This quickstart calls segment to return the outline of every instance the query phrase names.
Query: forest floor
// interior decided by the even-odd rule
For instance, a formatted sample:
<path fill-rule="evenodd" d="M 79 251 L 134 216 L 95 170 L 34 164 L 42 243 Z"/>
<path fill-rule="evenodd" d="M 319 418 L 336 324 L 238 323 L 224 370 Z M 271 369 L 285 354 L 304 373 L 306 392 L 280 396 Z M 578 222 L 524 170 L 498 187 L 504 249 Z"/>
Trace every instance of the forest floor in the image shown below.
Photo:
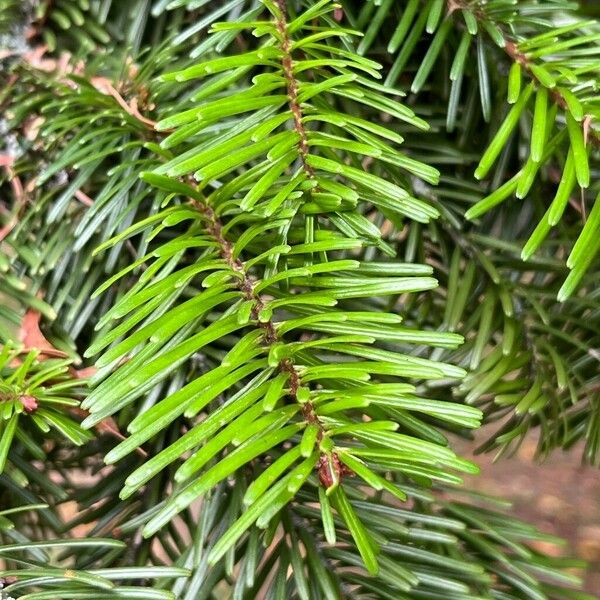
<path fill-rule="evenodd" d="M 472 450 L 477 444 L 460 442 L 458 448 L 463 456 L 470 456 L 482 469 L 481 475 L 467 478 L 469 486 L 481 492 L 502 497 L 513 503 L 513 514 L 536 525 L 542 531 L 559 536 L 567 540 L 569 547 L 559 548 L 549 545 L 543 550 L 553 554 L 570 553 L 586 560 L 589 566 L 585 573 L 581 573 L 586 583 L 586 591 L 600 598 L 600 470 L 596 467 L 580 465 L 581 448 L 573 448 L 569 453 L 555 452 L 542 464 L 535 462 L 536 439 L 532 438 L 525 441 L 514 457 L 502 458 L 493 465 L 493 454 L 472 456 Z M 483 434 L 485 440 L 485 432 L 479 432 L 478 437 Z"/>

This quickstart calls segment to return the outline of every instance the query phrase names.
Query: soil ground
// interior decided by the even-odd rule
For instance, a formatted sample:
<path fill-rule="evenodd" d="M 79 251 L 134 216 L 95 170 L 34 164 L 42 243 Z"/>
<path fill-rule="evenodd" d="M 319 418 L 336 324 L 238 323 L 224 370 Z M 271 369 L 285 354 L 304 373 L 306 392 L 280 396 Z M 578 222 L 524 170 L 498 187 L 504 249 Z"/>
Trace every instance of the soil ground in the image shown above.
<path fill-rule="evenodd" d="M 581 448 L 575 448 L 568 453 L 556 452 L 542 464 L 536 463 L 534 457 L 537 440 L 533 439 L 524 442 L 518 453 L 510 458 L 502 458 L 493 464 L 493 454 L 472 456 L 472 450 L 477 444 L 459 443 L 459 449 L 464 456 L 469 455 L 481 466 L 481 476 L 468 478 L 469 486 L 486 493 L 496 495 L 512 501 L 515 514 L 526 521 L 534 523 L 543 531 L 560 536 L 568 541 L 569 547 L 561 550 L 585 559 L 589 565 L 588 570 L 580 575 L 585 578 L 586 590 L 600 599 L 600 470 L 596 467 L 580 465 Z M 556 552 L 556 548 L 544 548 L 550 552 Z"/>

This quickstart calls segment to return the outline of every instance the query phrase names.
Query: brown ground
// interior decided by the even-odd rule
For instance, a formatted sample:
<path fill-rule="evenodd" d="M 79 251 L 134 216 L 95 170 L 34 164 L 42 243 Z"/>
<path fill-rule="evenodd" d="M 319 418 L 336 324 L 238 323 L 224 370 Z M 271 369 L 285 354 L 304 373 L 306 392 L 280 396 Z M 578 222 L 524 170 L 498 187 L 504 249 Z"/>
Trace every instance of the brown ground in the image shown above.
<path fill-rule="evenodd" d="M 483 492 L 503 497 L 513 502 L 514 511 L 517 516 L 535 524 L 543 531 L 563 537 L 569 542 L 571 552 L 589 562 L 589 568 L 585 574 L 586 591 L 595 595 L 600 599 L 600 469 L 592 467 L 582 467 L 580 461 L 581 449 L 574 448 L 570 453 L 556 452 L 543 464 L 534 463 L 535 443 L 533 439 L 523 444 L 517 455 L 511 458 L 503 458 L 493 464 L 493 454 L 473 457 L 481 467 L 483 473 L 478 477 L 467 478 L 469 486 Z M 474 446 L 461 444 L 461 454 L 468 455 Z"/>

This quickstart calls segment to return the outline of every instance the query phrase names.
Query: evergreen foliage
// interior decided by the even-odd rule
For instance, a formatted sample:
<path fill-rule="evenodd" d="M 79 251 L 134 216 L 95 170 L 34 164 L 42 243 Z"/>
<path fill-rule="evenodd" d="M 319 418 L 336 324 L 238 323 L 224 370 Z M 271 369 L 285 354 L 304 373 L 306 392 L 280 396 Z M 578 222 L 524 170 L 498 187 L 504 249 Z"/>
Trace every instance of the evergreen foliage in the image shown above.
<path fill-rule="evenodd" d="M 0 129 L 5 136 L 0 152 L 0 555 L 0 597 L 34 600 L 128 598 L 193 600 L 215 598 L 526 600 L 589 600 L 571 571 L 579 561 L 545 556 L 534 542 L 560 542 L 513 518 L 499 500 L 468 493 L 460 476 L 477 472 L 477 465 L 455 453 L 451 442 L 487 423 L 499 423 L 480 451 L 514 452 L 530 430 L 539 430 L 539 457 L 584 440 L 584 461 L 600 462 L 599 149 L 600 23 L 596 7 L 564 0 L 157 0 L 0 0 Z"/>

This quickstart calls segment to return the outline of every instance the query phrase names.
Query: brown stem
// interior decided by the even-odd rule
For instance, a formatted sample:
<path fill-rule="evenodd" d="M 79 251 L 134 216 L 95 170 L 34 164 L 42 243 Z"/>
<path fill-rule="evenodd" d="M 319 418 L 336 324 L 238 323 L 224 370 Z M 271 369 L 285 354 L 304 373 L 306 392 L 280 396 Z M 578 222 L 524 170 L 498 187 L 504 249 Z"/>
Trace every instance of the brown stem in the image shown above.
<path fill-rule="evenodd" d="M 276 0 L 279 11 L 275 23 L 281 39 L 282 61 L 282 67 L 287 86 L 289 105 L 294 121 L 294 128 L 299 137 L 298 149 L 303 168 L 309 178 L 314 179 L 315 175 L 314 169 L 306 161 L 309 151 L 308 137 L 302 120 L 303 114 L 298 98 L 298 84 L 293 73 L 292 42 L 288 29 L 286 0 Z M 221 255 L 231 269 L 241 274 L 238 286 L 243 293 L 245 299 L 254 301 L 253 318 L 257 320 L 260 312 L 265 308 L 266 304 L 262 297 L 254 293 L 254 283 L 246 271 L 245 266 L 239 259 L 233 257 L 233 245 L 222 235 L 222 226 L 211 206 L 194 200 L 194 205 L 208 220 L 208 232 L 217 242 L 220 248 Z M 287 358 L 281 360 L 278 365 L 280 372 L 289 374 L 289 395 L 295 402 L 299 402 L 297 394 L 301 384 L 300 379 L 291 359 Z M 303 415 L 308 423 L 318 425 L 319 429 L 318 439 L 321 440 L 325 431 L 311 402 L 304 402 L 302 406 Z M 264 329 L 264 340 L 267 345 L 272 345 L 278 341 L 278 335 L 272 319 L 270 318 L 265 322 L 259 321 L 259 325 Z"/>
<path fill-rule="evenodd" d="M 289 35 L 287 19 L 287 10 L 285 0 L 277 0 L 277 5 L 279 9 L 279 15 L 276 19 L 276 26 L 281 38 L 281 50 L 283 51 L 282 64 L 285 79 L 286 79 L 289 102 L 289 106 L 293 116 L 294 122 L 294 127 L 299 136 L 298 148 L 304 170 L 311 179 L 315 178 L 315 171 L 306 161 L 309 151 L 308 139 L 302 119 L 302 112 L 298 98 L 298 84 L 293 73 L 292 41 Z"/>
<path fill-rule="evenodd" d="M 239 258 L 235 258 L 232 243 L 223 236 L 223 227 L 212 207 L 203 202 L 192 200 L 194 206 L 208 220 L 207 231 L 218 244 L 221 256 L 231 270 L 239 273 L 238 287 L 243 294 L 244 299 L 255 303 L 252 315 L 254 319 L 258 320 L 259 314 L 266 306 L 266 301 L 254 291 L 254 282 L 248 273 L 244 264 Z M 298 396 L 298 391 L 301 384 L 299 376 L 290 358 L 285 358 L 280 361 L 278 365 L 280 372 L 288 374 L 289 382 L 289 397 L 295 402 L 299 403 Z M 279 339 L 273 320 L 270 318 L 264 322 L 259 320 L 259 325 L 264 331 L 264 339 L 265 345 L 270 346 L 276 343 Z M 302 406 L 303 415 L 307 422 L 319 426 L 319 442 L 324 434 L 324 429 L 311 403 L 306 401 Z"/>

